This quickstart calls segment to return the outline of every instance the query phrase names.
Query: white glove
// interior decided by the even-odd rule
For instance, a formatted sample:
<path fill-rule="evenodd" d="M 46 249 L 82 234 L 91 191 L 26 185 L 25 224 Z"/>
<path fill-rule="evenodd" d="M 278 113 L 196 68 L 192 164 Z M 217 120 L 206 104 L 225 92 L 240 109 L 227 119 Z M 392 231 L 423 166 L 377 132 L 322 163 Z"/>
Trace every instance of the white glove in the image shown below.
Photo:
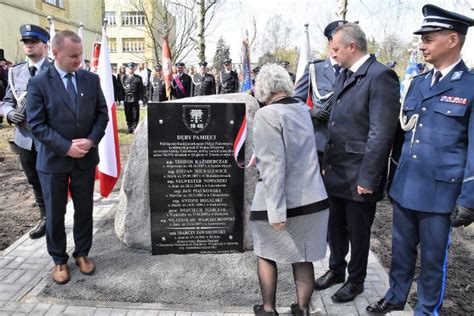
<path fill-rule="evenodd" d="M 143 101 L 141 100 L 138 101 L 139 106 L 142 106 L 143 105 Z"/>
<path fill-rule="evenodd" d="M 123 106 L 124 106 L 124 101 L 122 100 L 120 100 L 120 105 Z"/>

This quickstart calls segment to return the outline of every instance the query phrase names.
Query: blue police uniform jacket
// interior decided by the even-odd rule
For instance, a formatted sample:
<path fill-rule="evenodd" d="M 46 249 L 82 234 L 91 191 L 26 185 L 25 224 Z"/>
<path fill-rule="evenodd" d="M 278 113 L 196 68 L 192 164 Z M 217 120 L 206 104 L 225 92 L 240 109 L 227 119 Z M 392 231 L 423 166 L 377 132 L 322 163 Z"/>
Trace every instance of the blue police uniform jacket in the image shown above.
<path fill-rule="evenodd" d="M 416 114 L 420 115 L 415 130 L 405 132 L 397 168 L 395 172 L 389 194 L 402 207 L 414 210 L 438 213 L 450 213 L 456 204 L 470 208 L 474 208 L 474 121 L 473 113 L 474 95 L 474 73 L 469 71 L 462 60 L 436 85 L 431 87 L 433 71 L 414 78 L 406 97 L 403 107 L 404 114 L 409 118 Z"/>

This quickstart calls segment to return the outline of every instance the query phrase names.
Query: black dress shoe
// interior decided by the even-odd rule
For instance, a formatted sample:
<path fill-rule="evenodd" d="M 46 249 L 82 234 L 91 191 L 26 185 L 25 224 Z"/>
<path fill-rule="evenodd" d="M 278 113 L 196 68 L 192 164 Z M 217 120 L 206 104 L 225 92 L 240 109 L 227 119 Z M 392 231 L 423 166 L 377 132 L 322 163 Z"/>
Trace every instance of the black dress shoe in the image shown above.
<path fill-rule="evenodd" d="M 373 303 L 366 307 L 366 311 L 371 313 L 375 313 L 384 314 L 394 310 L 399 311 L 404 309 L 404 304 L 391 304 L 387 302 L 386 302 L 384 298 L 383 298 L 378 301 L 374 303 Z"/>
<path fill-rule="evenodd" d="M 348 281 L 330 298 L 335 302 L 340 303 L 352 301 L 353 300 L 360 294 L 364 291 L 364 284 L 362 283 L 355 283 Z"/>
<path fill-rule="evenodd" d="M 37 239 L 44 236 L 46 232 L 46 219 L 44 216 L 41 220 L 41 222 L 31 231 L 30 231 L 29 235 L 31 239 Z"/>
<path fill-rule="evenodd" d="M 298 306 L 299 305 L 295 303 L 291 305 L 291 314 L 294 316 L 310 316 L 310 312 L 309 309 L 305 310 L 303 310 Z"/>
<path fill-rule="evenodd" d="M 254 305 L 253 309 L 256 316 L 257 315 L 273 316 L 277 316 L 279 315 L 277 311 L 275 310 L 269 312 L 264 310 L 264 306 L 263 304 L 261 305 Z"/>
<path fill-rule="evenodd" d="M 317 290 L 323 290 L 328 288 L 335 284 L 343 283 L 345 280 L 345 274 L 341 274 L 337 273 L 332 270 L 328 270 L 324 275 L 315 280 L 315 283 L 314 288 Z"/>

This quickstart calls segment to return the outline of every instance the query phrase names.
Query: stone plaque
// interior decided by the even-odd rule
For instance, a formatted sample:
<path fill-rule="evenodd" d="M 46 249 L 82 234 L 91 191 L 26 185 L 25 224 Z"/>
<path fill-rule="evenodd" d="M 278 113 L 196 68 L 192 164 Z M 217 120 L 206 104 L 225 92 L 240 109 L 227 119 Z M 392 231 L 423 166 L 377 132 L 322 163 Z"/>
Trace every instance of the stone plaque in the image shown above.
<path fill-rule="evenodd" d="M 245 115 L 245 104 L 227 103 L 149 103 L 148 108 L 149 181 L 152 254 L 180 254 L 195 253 L 208 254 L 229 253 L 243 251 L 243 193 L 244 171 L 234 159 L 234 144 L 238 143 L 239 137 L 246 137 L 241 133 Z M 239 152 L 238 161 L 244 161 L 244 147 Z"/>

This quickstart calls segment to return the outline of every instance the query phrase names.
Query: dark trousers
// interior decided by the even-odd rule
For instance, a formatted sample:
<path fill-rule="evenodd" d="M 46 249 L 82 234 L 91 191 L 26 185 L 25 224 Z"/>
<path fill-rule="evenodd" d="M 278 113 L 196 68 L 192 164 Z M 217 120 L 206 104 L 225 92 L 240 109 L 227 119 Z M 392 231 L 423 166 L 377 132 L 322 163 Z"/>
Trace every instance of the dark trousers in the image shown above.
<path fill-rule="evenodd" d="M 389 276 L 390 288 L 384 297 L 391 304 L 404 304 L 407 299 L 415 273 L 417 254 L 417 246 L 420 245 L 421 259 L 421 269 L 417 284 L 417 295 L 418 301 L 415 311 L 415 315 L 438 315 L 442 305 L 445 287 L 447 262 L 451 224 L 448 213 L 433 213 L 416 211 L 404 208 L 395 202 L 393 206 L 392 249 L 392 258 Z"/>
<path fill-rule="evenodd" d="M 92 243 L 93 219 L 93 197 L 95 174 L 95 167 L 84 171 L 75 166 L 69 173 L 50 173 L 38 172 L 42 187 L 45 201 L 47 222 L 46 229 L 46 238 L 48 251 L 56 264 L 63 264 L 67 263 L 69 257 L 66 250 L 65 214 L 68 197 L 68 181 L 69 183 L 69 189 L 74 207 L 74 216 L 73 235 L 75 246 L 74 257 L 83 256 L 87 256 L 90 250 Z"/>
<path fill-rule="evenodd" d="M 370 243 L 371 229 L 375 214 L 376 206 L 376 202 L 362 202 L 333 197 L 329 197 L 330 209 L 328 228 L 328 236 L 330 251 L 329 265 L 330 269 L 338 273 L 345 274 L 346 266 L 349 274 L 348 281 L 356 283 L 363 283 L 367 273 L 367 266 Z M 345 258 L 349 250 L 349 243 L 351 251 L 351 258 L 348 265 Z"/>
<path fill-rule="evenodd" d="M 18 152 L 21 165 L 29 183 L 32 186 L 37 206 L 40 208 L 42 217 L 46 216 L 45 215 L 44 210 L 44 201 L 40 182 L 36 168 L 37 153 L 33 145 L 32 150 L 27 150 L 17 146 L 16 151 Z"/>
<path fill-rule="evenodd" d="M 126 102 L 124 103 L 125 115 L 128 128 L 129 127 L 136 127 L 138 123 L 139 119 L 139 107 L 138 102 Z"/>

